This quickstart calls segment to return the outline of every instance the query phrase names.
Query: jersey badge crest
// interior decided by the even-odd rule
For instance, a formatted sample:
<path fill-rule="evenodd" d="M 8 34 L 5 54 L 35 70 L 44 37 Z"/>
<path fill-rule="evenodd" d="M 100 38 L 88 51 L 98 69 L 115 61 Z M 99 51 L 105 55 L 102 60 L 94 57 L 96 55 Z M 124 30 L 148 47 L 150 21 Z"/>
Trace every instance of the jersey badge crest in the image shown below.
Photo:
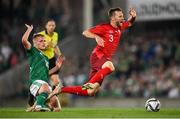
<path fill-rule="evenodd" d="M 109 34 L 113 34 L 113 31 L 111 30 L 109 30 Z"/>

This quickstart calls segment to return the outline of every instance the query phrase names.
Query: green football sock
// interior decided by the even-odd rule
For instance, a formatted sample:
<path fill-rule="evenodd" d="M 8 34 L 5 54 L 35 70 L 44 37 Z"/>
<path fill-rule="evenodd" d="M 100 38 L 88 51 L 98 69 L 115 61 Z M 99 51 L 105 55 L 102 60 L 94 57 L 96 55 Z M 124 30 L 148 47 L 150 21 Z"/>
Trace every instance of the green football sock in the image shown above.
<path fill-rule="evenodd" d="M 45 105 L 45 102 L 48 96 L 48 94 L 44 92 L 43 92 L 39 94 L 36 99 L 37 99 L 37 105 Z"/>

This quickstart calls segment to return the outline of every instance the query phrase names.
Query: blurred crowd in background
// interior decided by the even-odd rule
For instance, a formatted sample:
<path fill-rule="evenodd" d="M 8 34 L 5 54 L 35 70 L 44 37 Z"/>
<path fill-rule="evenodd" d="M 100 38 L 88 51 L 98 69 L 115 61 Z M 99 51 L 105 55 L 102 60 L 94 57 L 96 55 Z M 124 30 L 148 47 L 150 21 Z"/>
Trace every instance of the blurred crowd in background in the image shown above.
<path fill-rule="evenodd" d="M 1 73 L 21 62 L 24 60 L 25 56 L 24 50 L 22 45 L 21 42 L 21 38 L 23 33 L 25 29 L 24 25 L 25 23 L 34 25 L 34 32 L 38 32 L 45 29 L 44 28 L 45 24 L 48 19 L 52 18 L 56 21 L 56 25 L 58 26 L 56 30 L 59 34 L 61 40 L 69 34 L 73 32 L 77 32 L 79 28 L 78 27 L 76 22 L 77 18 L 73 16 L 69 4 L 69 0 L 1 0 L 0 3 L 0 27 L 1 25 L 0 34 L 1 39 L 0 42 L 0 73 Z"/>
<path fill-rule="evenodd" d="M 159 30 L 154 29 L 147 32 L 141 25 L 141 29 L 137 26 L 135 26 L 131 29 L 127 31 L 121 40 L 119 49 L 113 60 L 116 70 L 116 71 L 106 78 L 103 83 L 101 90 L 96 96 L 101 97 L 111 96 L 114 97 L 148 97 L 152 96 L 163 97 L 176 98 L 180 97 L 180 37 L 177 35 L 179 30 L 175 26 L 170 29 L 159 26 Z M 82 19 L 80 15 L 74 13 L 71 7 L 73 0 L 71 0 L 71 5 L 69 0 L 0 0 L 0 24 L 2 28 L 0 30 L 0 75 L 13 68 L 17 64 L 21 64 L 26 58 L 25 52 L 21 43 L 21 38 L 24 31 L 25 30 L 24 23 L 32 23 L 36 28 L 34 32 L 43 30 L 46 19 L 51 18 L 55 19 L 57 26 L 56 30 L 60 36 L 60 42 L 63 42 L 63 39 L 72 34 L 76 33 L 81 34 L 82 30 L 81 26 L 82 26 L 80 19 Z M 72 58 L 67 58 L 63 65 L 62 69 L 60 73 L 60 77 L 64 85 L 81 85 L 88 79 L 89 65 L 89 57 L 92 47 L 87 48 L 87 54 L 72 55 Z M 110 4 L 111 3 L 107 0 L 107 4 L 99 1 L 95 2 L 94 9 L 96 10 L 95 15 L 97 16 L 104 11 L 105 7 L 102 7 Z M 99 23 L 107 17 L 96 18 L 94 24 Z"/>

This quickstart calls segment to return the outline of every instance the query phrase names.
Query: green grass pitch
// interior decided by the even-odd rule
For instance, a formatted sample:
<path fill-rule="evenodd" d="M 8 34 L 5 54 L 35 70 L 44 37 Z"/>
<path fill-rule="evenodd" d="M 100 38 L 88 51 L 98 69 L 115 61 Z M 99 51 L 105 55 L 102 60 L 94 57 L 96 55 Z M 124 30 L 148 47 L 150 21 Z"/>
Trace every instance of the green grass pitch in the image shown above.
<path fill-rule="evenodd" d="M 171 108 L 162 109 L 158 112 L 146 112 L 145 109 L 137 108 L 96 108 L 64 108 L 60 111 L 62 112 L 25 112 L 23 108 L 0 108 L 0 118 L 180 118 L 180 108 L 178 109 L 179 108 L 169 109 Z"/>

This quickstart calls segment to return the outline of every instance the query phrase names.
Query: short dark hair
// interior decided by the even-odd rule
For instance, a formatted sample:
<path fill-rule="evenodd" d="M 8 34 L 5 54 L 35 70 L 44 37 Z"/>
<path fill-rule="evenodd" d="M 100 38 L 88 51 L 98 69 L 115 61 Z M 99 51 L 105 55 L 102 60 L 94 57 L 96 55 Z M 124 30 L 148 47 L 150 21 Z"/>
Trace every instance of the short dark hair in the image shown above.
<path fill-rule="evenodd" d="M 117 8 L 110 8 L 108 12 L 108 17 L 110 18 L 114 15 L 115 11 L 121 11 L 123 10 L 119 7 L 115 7 Z"/>
<path fill-rule="evenodd" d="M 51 21 L 55 22 L 56 21 L 52 18 L 48 18 L 46 22 L 46 24 Z"/>

